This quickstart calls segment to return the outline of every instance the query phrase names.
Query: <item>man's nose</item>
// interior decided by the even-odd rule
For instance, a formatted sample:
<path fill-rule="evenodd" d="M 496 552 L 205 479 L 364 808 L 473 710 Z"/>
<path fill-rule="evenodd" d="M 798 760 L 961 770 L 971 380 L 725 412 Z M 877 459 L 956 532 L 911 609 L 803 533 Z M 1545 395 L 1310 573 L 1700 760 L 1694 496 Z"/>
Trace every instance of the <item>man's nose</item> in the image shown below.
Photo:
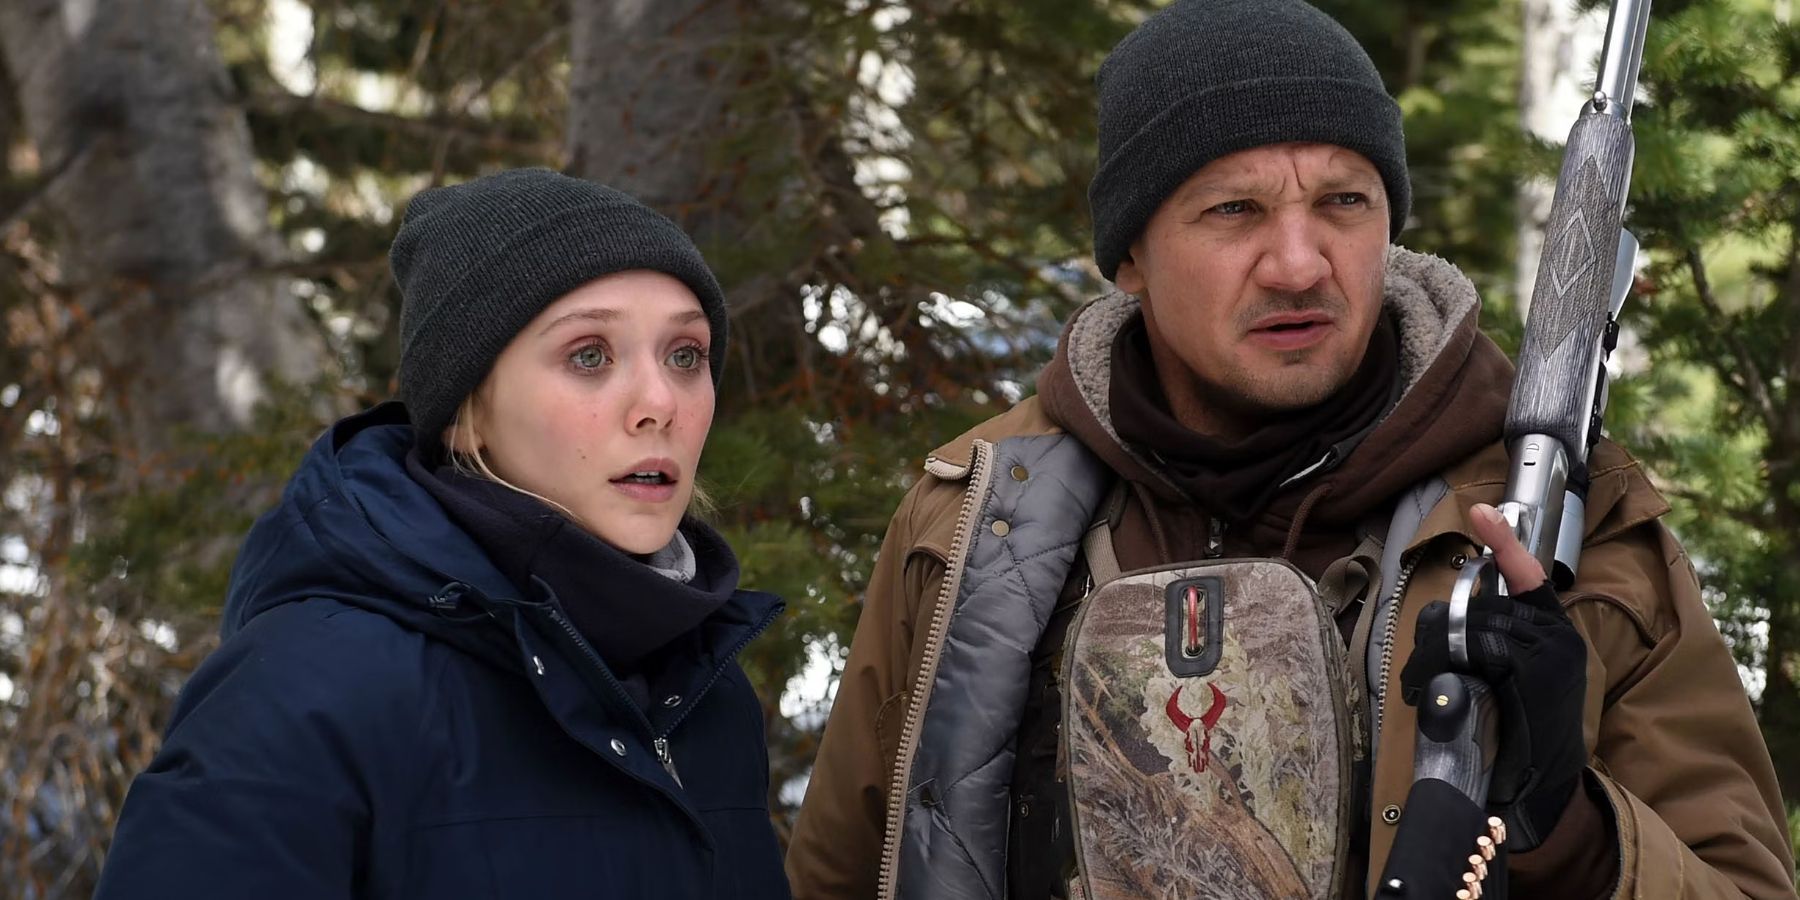
<path fill-rule="evenodd" d="M 1307 211 L 1288 208 L 1279 211 L 1265 223 L 1262 252 L 1252 273 L 1255 282 L 1265 289 L 1292 292 L 1302 292 L 1316 287 L 1331 274 L 1331 264 L 1325 253 L 1325 232 Z"/>

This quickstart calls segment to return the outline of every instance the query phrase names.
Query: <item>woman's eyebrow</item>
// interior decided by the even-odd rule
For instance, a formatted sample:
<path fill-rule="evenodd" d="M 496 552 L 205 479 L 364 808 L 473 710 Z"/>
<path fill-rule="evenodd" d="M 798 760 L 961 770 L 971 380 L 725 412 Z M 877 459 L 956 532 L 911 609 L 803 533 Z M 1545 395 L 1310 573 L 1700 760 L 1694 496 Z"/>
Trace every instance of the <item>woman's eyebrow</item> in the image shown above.
<path fill-rule="evenodd" d="M 564 324 L 573 321 L 589 321 L 604 324 L 618 321 L 623 315 L 622 311 L 612 308 L 595 308 L 575 311 L 555 319 L 539 333 L 546 334 Z M 676 325 L 683 325 L 706 319 L 706 313 L 702 310 L 687 310 L 670 315 L 669 321 Z"/>
<path fill-rule="evenodd" d="M 583 309 L 564 315 L 554 320 L 541 331 L 540 335 L 548 333 L 563 324 L 572 321 L 586 320 L 601 323 L 608 323 L 616 321 L 621 317 L 622 313 L 616 309 L 606 308 Z"/>

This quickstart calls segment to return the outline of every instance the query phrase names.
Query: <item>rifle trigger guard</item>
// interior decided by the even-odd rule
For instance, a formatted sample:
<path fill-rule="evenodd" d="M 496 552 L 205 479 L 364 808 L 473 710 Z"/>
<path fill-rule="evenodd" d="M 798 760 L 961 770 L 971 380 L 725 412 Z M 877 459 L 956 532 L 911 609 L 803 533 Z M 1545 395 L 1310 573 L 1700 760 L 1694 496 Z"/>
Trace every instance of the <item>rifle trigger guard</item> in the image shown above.
<path fill-rule="evenodd" d="M 1447 636 L 1450 662 L 1457 671 L 1468 672 L 1471 664 L 1468 649 L 1468 619 L 1470 603 L 1485 590 L 1497 587 L 1493 575 L 1495 563 L 1490 555 L 1471 557 L 1460 571 L 1451 593 L 1449 604 Z"/>

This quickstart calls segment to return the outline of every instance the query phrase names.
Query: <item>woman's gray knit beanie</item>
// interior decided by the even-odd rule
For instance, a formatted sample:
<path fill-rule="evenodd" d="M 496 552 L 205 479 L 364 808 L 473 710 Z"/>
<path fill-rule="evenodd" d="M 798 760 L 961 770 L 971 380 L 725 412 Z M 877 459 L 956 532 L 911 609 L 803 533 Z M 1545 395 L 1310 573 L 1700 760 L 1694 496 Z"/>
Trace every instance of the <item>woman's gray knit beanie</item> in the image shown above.
<path fill-rule="evenodd" d="M 666 273 L 681 280 L 698 297 L 711 331 L 710 359 L 714 384 L 719 381 L 727 334 L 726 300 L 719 284 L 691 239 L 674 223 L 621 191 L 543 169 L 518 169 L 419 193 L 410 203 L 390 253 L 390 266 L 401 293 L 399 392 L 423 447 L 435 448 L 460 405 L 479 386 L 506 345 L 547 306 L 582 285 L 611 273 L 642 269 Z"/>

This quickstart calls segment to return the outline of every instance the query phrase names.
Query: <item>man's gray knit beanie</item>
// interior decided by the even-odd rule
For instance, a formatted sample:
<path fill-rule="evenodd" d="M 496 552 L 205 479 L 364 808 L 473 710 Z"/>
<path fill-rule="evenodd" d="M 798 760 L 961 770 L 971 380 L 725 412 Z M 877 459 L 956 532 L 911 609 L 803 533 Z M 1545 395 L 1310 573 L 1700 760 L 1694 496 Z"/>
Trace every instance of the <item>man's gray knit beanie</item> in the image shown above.
<path fill-rule="evenodd" d="M 411 201 L 390 252 L 390 266 L 401 293 L 399 392 L 423 447 L 435 449 L 459 406 L 475 391 L 514 336 L 557 299 L 601 276 L 631 270 L 653 270 L 679 278 L 697 296 L 710 325 L 712 378 L 717 386 L 725 354 L 727 317 L 724 293 L 693 242 L 676 224 L 621 191 L 543 169 L 519 169 L 418 193 Z"/>
<path fill-rule="evenodd" d="M 1401 113 L 1364 48 L 1335 20 L 1300 0 L 1177 0 L 1138 27 L 1114 48 L 1099 72 L 1099 166 L 1089 189 L 1096 263 L 1109 280 L 1162 202 L 1195 172 L 1214 159 L 1254 147 L 1287 142 L 1327 143 L 1356 151 L 1372 162 L 1384 181 L 1391 213 L 1390 238 L 1402 231 L 1411 203 Z"/>

